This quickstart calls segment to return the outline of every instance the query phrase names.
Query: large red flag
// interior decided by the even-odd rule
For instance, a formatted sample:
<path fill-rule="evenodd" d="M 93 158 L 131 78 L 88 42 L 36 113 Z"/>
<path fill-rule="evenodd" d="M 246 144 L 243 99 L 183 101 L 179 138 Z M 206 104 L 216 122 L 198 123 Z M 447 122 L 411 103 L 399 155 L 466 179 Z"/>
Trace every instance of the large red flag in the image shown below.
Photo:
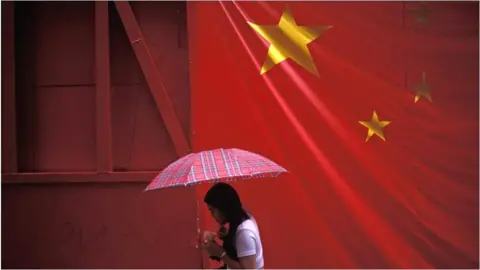
<path fill-rule="evenodd" d="M 188 2 L 191 71 L 193 144 L 195 151 L 220 147 L 237 147 L 257 152 L 274 160 L 291 171 L 290 175 L 274 179 L 255 180 L 236 184 L 247 208 L 258 220 L 264 244 L 265 268 L 479 268 L 478 162 L 479 108 L 478 97 L 478 2 L 431 3 L 371 2 Z M 215 228 L 206 211 L 201 211 L 202 228 Z M 199 202 L 208 187 L 198 187 Z"/>

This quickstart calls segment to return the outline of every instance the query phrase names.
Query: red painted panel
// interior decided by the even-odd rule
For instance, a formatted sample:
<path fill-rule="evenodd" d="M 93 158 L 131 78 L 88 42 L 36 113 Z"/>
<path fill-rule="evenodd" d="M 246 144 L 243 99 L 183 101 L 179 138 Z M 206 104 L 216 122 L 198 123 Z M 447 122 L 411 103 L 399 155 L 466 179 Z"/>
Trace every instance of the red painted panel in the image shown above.
<path fill-rule="evenodd" d="M 15 49 L 18 60 L 17 76 L 18 88 L 17 98 L 18 126 L 19 164 L 21 172 L 50 171 L 95 171 L 95 91 L 93 87 L 94 63 L 94 50 L 93 3 L 83 2 L 64 3 L 60 2 L 35 2 L 33 3 L 15 3 L 17 20 L 16 37 L 20 45 Z"/>
<path fill-rule="evenodd" d="M 93 67 L 95 64 L 95 57 L 94 6 L 94 2 L 35 2 L 35 24 L 34 33 L 36 40 L 36 85 L 80 85 L 93 84 L 95 75 Z"/>
<path fill-rule="evenodd" d="M 1 85 L 2 89 L 1 94 L 2 117 L 1 121 L 2 133 L 2 173 L 14 173 L 18 171 L 17 164 L 16 125 L 15 98 L 15 75 L 14 46 L 14 17 L 13 2 L 2 2 L 1 33 L 2 42 L 1 51 L 2 76 Z"/>
<path fill-rule="evenodd" d="M 197 240 L 197 206 L 193 189 L 172 189 L 144 194 L 145 183 L 137 184 L 120 182 L 147 182 L 156 172 L 131 172 L 142 170 L 158 171 L 177 157 L 174 148 L 138 65 L 115 9 L 110 9 L 110 61 L 111 67 L 112 157 L 115 170 L 130 172 L 103 174 L 96 173 L 96 126 L 95 51 L 94 2 L 16 2 L 20 16 L 16 32 L 15 49 L 18 56 L 16 66 L 18 139 L 20 172 L 37 172 L 2 175 L 9 183 L 2 185 L 2 267 L 8 268 L 201 268 L 200 251 L 195 247 Z M 138 18 L 150 8 L 156 8 L 156 15 L 142 21 L 141 26 L 149 25 L 148 34 L 155 42 L 155 61 L 168 76 L 165 82 L 176 111 L 182 122 L 182 127 L 187 133 L 189 125 L 189 100 L 187 52 L 180 42 L 178 47 L 166 45 L 171 40 L 184 40 L 185 11 L 185 3 L 172 3 L 166 2 L 140 7 Z M 166 17 L 176 21 L 169 26 L 180 26 L 173 29 L 160 26 Z"/>
<path fill-rule="evenodd" d="M 12 185 L 2 187 L 2 268 L 27 268 L 44 269 L 61 268 L 65 269 L 84 268 L 200 268 L 199 250 L 195 248 L 196 232 L 196 205 L 192 189 L 172 189 L 149 193 L 142 193 L 143 185 L 134 184 L 96 185 L 75 185 L 16 186 Z"/>
<path fill-rule="evenodd" d="M 31 137 L 36 141 L 35 154 L 35 171 L 96 171 L 95 106 L 95 87 L 59 87 L 37 88 L 36 103 L 37 103 L 35 119 L 37 129 L 35 136 Z"/>
<path fill-rule="evenodd" d="M 144 75 L 150 91 L 155 101 L 158 110 L 175 147 L 176 152 L 179 157 L 185 155 L 191 150 L 179 120 L 176 114 L 164 84 L 163 79 L 152 56 L 151 50 L 147 40 L 144 36 L 141 27 L 138 23 L 135 15 L 129 3 L 127 2 L 116 1 L 115 5 L 130 42 L 135 53 L 136 57 Z"/>
<path fill-rule="evenodd" d="M 110 3 L 110 39 L 112 98 L 112 137 L 113 165 L 115 171 L 148 170 L 157 170 L 165 166 L 177 156 L 169 135 L 157 110 L 135 56 L 115 7 L 113 3 Z"/>
<path fill-rule="evenodd" d="M 95 88 L 87 86 L 94 84 L 95 60 L 94 2 L 39 2 L 34 4 L 35 66 L 35 85 L 37 85 L 35 96 L 36 111 L 35 116 L 35 171 L 96 171 L 95 108 Z"/>
<path fill-rule="evenodd" d="M 110 26 L 110 51 L 111 73 L 111 81 L 113 86 L 124 85 L 132 85 L 145 84 L 145 80 L 140 68 L 137 60 L 127 36 L 124 28 L 116 10 L 114 3 L 110 2 L 109 5 L 110 14 L 109 18 Z"/>
<path fill-rule="evenodd" d="M 23 38 L 20 53 L 19 93 L 17 97 L 19 105 L 19 149 L 21 172 L 95 171 L 95 149 L 97 140 L 95 131 L 96 117 L 94 79 L 95 71 L 94 8 L 93 3 L 81 2 L 64 3 L 48 2 L 22 4 L 25 8 L 22 12 L 24 23 L 18 34 Z M 112 85 L 111 96 L 112 110 L 112 155 L 114 171 L 132 171 L 159 170 L 177 158 L 171 139 L 157 110 L 153 99 L 146 84 L 115 8 L 110 5 L 111 53 L 110 57 Z M 176 2 L 142 2 L 134 5 L 134 10 L 146 37 L 151 40 L 153 57 L 165 79 L 164 83 L 185 132 L 189 130 L 189 108 L 188 59 L 183 40 L 186 36 L 185 27 L 185 4 Z M 47 25 L 51 16 L 55 26 Z M 156 9 L 155 16 L 150 9 Z"/>
<path fill-rule="evenodd" d="M 114 170 L 118 171 L 147 170 L 158 170 L 166 166 L 170 162 L 176 159 L 176 153 L 170 138 L 164 126 L 155 104 L 146 85 L 132 85 L 130 86 L 114 86 L 112 106 L 113 114 L 112 118 L 113 124 L 113 156 Z"/>
<path fill-rule="evenodd" d="M 143 33 L 144 37 L 147 41 L 154 60 L 161 76 L 169 97 L 173 104 L 176 114 L 180 120 L 185 134 L 189 134 L 190 130 L 190 94 L 189 71 L 189 63 L 188 52 L 186 48 L 186 11 L 185 4 L 180 2 L 140 1 L 131 3 L 132 8 Z"/>
<path fill-rule="evenodd" d="M 54 1 L 46 2 L 34 2 L 34 10 L 35 22 L 33 31 L 35 38 L 36 85 L 94 85 L 95 71 L 93 67 L 95 66 L 94 40 L 94 2 L 66 2 Z"/>
<path fill-rule="evenodd" d="M 32 28 L 35 24 L 34 7 L 34 3 L 22 2 L 14 2 L 15 32 L 15 68 L 16 122 L 17 128 L 16 136 L 18 155 L 18 172 L 30 172 L 34 171 L 35 155 L 34 156 L 35 140 L 33 134 L 35 134 L 35 72 L 34 68 L 35 52 L 35 39 Z M 2 69 L 2 76 L 8 71 Z M 2 107 L 2 114 L 7 113 Z"/>
<path fill-rule="evenodd" d="M 115 171 L 134 170 L 158 170 L 177 158 L 172 142 L 146 83 L 117 12 L 114 7 L 110 9 L 112 81 L 113 161 Z M 159 70 L 184 132 L 189 132 L 190 102 L 188 76 L 188 52 L 177 42 L 186 36 L 186 32 L 177 32 L 181 23 L 185 24 L 185 4 L 178 2 L 134 2 L 132 7 L 145 37 L 149 42 L 155 63 Z M 155 16 L 150 12 L 153 8 Z"/>

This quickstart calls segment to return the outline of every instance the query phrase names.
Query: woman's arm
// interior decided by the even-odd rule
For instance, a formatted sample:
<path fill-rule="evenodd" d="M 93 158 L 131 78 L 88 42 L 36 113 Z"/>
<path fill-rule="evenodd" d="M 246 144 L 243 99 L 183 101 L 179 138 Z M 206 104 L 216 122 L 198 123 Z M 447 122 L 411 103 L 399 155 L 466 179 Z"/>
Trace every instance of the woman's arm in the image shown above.
<path fill-rule="evenodd" d="M 224 263 L 231 269 L 256 269 L 256 256 L 254 255 L 239 258 L 239 262 L 233 260 L 225 254 L 223 258 Z"/>
<path fill-rule="evenodd" d="M 231 258 L 225 253 L 223 256 L 223 262 L 229 267 L 227 268 L 234 269 L 243 269 L 243 268 L 240 263 L 236 261 Z"/>
<path fill-rule="evenodd" d="M 251 230 L 245 229 L 244 230 L 238 231 L 236 235 L 236 247 L 239 260 L 240 267 L 243 269 L 256 269 L 256 252 L 257 254 L 256 245 L 255 234 Z"/>
<path fill-rule="evenodd" d="M 239 263 L 242 269 L 256 269 L 256 256 L 254 255 L 249 255 L 251 256 L 247 256 L 239 258 Z"/>
<path fill-rule="evenodd" d="M 223 261 L 229 268 L 234 269 L 240 269 L 242 268 L 240 264 L 227 255 L 225 250 L 215 241 L 205 241 L 203 244 L 204 248 L 206 248 L 210 256 L 216 257 L 220 260 L 218 261 Z"/>

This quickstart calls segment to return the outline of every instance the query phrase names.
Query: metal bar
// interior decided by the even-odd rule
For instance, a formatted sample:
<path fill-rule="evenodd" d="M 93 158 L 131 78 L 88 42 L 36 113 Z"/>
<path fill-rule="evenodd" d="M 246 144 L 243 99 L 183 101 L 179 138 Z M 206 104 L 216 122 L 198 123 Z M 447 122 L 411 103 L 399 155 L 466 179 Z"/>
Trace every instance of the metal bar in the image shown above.
<path fill-rule="evenodd" d="M 115 3 L 118 13 L 125 28 L 126 32 L 149 87 L 158 109 L 165 124 L 167 130 L 172 139 L 177 153 L 179 157 L 183 156 L 189 152 L 190 148 L 186 137 L 175 111 L 154 61 L 152 57 L 148 46 L 145 40 L 134 14 L 128 1 L 115 1 Z"/>
<path fill-rule="evenodd" d="M 206 221 L 205 219 L 206 213 L 203 207 L 199 207 L 199 205 L 202 201 L 202 199 L 205 195 L 205 190 L 198 186 L 195 186 L 195 196 L 197 207 L 196 209 L 197 213 L 197 235 L 198 251 L 200 254 L 200 260 L 199 265 L 200 269 L 212 269 L 212 263 L 210 262 L 208 254 L 201 249 L 201 244 L 203 244 L 203 240 L 201 232 L 206 229 Z"/>
<path fill-rule="evenodd" d="M 62 183 L 60 184 L 69 183 L 145 183 L 145 187 L 158 173 L 158 171 L 140 171 L 136 172 L 115 172 L 107 174 L 99 174 L 95 172 L 71 172 L 49 173 L 24 173 L 2 174 L 2 184 L 45 184 Z"/>
<path fill-rule="evenodd" d="M 14 19 L 15 29 L 15 44 L 22 44 L 15 47 L 15 70 L 21 71 L 15 75 L 16 107 L 16 118 L 17 132 L 16 136 L 17 146 L 17 164 L 19 172 L 34 172 L 36 169 L 36 155 L 39 131 L 37 115 L 38 109 L 37 98 L 38 90 L 36 86 L 36 69 L 37 65 L 35 55 L 38 49 L 36 35 L 32 34 L 36 29 L 38 17 L 35 11 L 38 7 L 37 3 L 16 1 L 14 5 L 15 14 L 22 14 Z"/>
<path fill-rule="evenodd" d="M 97 1 L 95 4 L 95 46 L 96 68 L 96 136 L 97 164 L 97 171 L 100 173 L 110 173 L 113 171 L 112 158 L 111 104 L 110 64 L 109 33 L 109 24 L 108 1 Z"/>
<path fill-rule="evenodd" d="M 14 173 L 18 171 L 17 156 L 16 129 L 16 115 L 15 80 L 15 66 L 14 43 L 14 1 L 1 2 L 2 7 L 1 16 L 1 35 L 2 41 L 1 52 L 2 76 L 1 85 L 2 89 L 1 94 L 1 103 L 2 109 L 1 113 L 2 143 L 1 151 L 2 157 L 2 172 L 7 173 Z"/>

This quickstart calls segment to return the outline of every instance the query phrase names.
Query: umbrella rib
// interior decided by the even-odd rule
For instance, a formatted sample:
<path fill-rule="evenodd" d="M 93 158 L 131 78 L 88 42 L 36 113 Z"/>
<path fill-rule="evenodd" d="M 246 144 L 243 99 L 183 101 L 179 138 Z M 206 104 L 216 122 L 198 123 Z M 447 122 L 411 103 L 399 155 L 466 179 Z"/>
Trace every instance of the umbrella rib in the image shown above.
<path fill-rule="evenodd" d="M 185 185 L 187 185 L 191 183 L 191 182 L 195 182 L 195 173 L 194 169 L 195 165 L 195 162 L 197 158 L 197 156 L 192 156 L 192 160 L 191 158 L 189 165 L 188 163 L 188 173 L 186 175 L 186 181 Z M 193 180 L 190 179 L 193 178 Z"/>

